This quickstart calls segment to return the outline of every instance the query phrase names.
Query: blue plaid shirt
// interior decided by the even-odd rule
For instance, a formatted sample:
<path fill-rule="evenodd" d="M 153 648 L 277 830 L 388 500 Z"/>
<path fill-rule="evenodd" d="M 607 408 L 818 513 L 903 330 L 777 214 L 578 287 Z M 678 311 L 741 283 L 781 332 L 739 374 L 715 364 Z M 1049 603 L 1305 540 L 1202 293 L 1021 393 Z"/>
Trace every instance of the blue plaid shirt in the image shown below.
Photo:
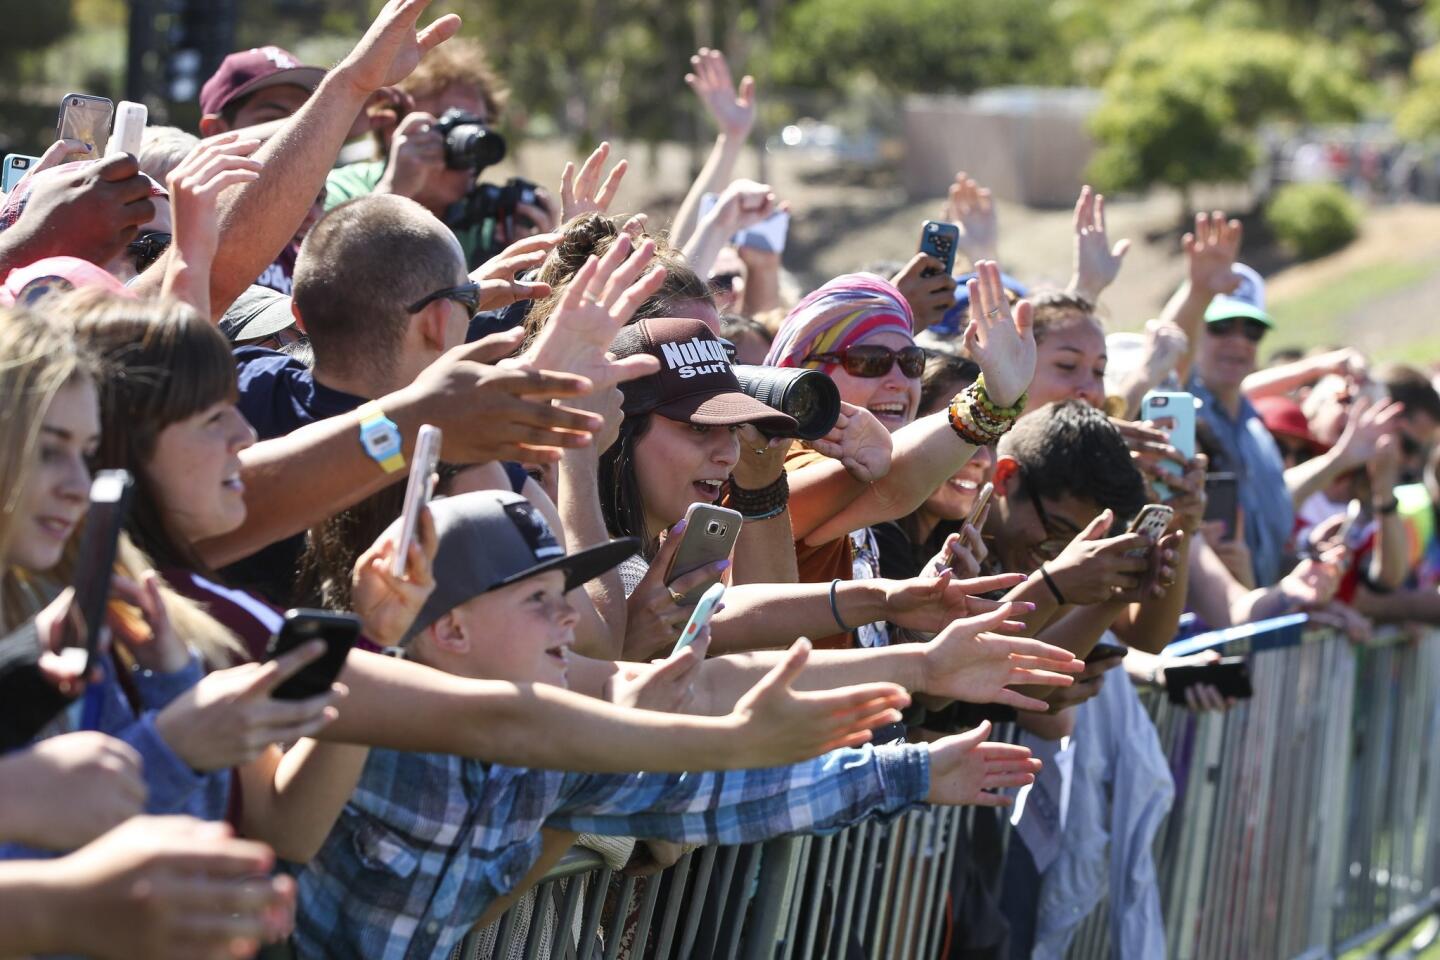
<path fill-rule="evenodd" d="M 299 908 L 294 943 L 301 958 L 445 959 L 495 899 L 512 891 L 539 857 L 542 826 L 577 832 L 716 844 L 750 843 L 789 833 L 833 831 L 874 813 L 897 814 L 921 800 L 929 789 L 929 754 L 923 746 L 843 749 L 795 766 L 713 773 L 590 775 L 506 767 L 448 755 L 372 750 L 358 787 L 316 858 L 299 873 Z"/>

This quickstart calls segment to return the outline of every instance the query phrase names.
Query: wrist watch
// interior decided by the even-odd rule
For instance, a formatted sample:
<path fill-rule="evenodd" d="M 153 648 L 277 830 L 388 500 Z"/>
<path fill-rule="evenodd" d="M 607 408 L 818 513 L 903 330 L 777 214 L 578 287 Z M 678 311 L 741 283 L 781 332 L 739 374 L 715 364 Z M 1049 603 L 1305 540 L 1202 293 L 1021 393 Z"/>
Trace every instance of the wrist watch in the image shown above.
<path fill-rule="evenodd" d="M 377 403 L 370 401 L 360 406 L 357 411 L 360 418 L 360 442 L 367 455 L 377 462 L 387 474 L 393 474 L 406 468 L 401 435 L 397 424 L 386 416 Z"/>

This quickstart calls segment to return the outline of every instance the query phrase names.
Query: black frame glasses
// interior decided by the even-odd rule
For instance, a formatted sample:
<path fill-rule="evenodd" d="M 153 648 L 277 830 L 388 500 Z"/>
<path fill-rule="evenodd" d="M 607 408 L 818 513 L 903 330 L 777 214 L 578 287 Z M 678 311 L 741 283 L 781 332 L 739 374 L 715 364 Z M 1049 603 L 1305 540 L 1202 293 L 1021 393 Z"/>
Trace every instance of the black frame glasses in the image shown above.
<path fill-rule="evenodd" d="M 1020 481 L 1047 538 L 1035 547 L 1035 553 L 1047 561 L 1052 560 L 1059 556 L 1082 530 L 1078 529 L 1067 533 L 1060 530 L 1045 508 L 1041 499 L 1022 470 Z"/>
<path fill-rule="evenodd" d="M 1226 336 L 1238 330 L 1242 334 L 1253 343 L 1259 343 L 1270 329 L 1265 324 L 1258 320 L 1248 317 L 1228 317 L 1206 323 L 1207 333 L 1217 336 Z"/>
<path fill-rule="evenodd" d="M 829 364 L 839 364 L 849 375 L 861 378 L 878 378 L 887 375 L 897 363 L 906 377 L 919 380 L 924 371 L 927 355 L 924 348 L 914 345 L 897 350 L 883 346 L 871 344 L 858 344 L 838 351 L 812 354 L 805 360 Z"/>
<path fill-rule="evenodd" d="M 460 285 L 441 289 L 430 293 L 406 307 L 407 313 L 415 314 L 437 300 L 449 300 L 459 303 L 467 309 L 468 314 L 472 317 L 479 312 L 481 300 L 481 288 L 479 283 L 473 281 Z"/>
<path fill-rule="evenodd" d="M 139 235 L 127 244 L 127 252 L 134 260 L 137 273 L 142 273 L 157 261 L 172 242 L 172 234 L 157 231 Z"/>

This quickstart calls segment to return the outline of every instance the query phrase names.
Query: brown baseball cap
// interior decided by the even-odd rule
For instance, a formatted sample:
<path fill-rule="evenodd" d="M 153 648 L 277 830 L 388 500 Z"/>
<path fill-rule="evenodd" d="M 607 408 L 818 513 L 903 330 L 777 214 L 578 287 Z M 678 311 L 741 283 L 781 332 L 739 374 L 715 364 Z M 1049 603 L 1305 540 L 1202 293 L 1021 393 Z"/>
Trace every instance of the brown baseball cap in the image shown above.
<path fill-rule="evenodd" d="M 267 87 L 282 85 L 300 86 L 313 92 L 325 75 L 324 68 L 304 65 L 292 54 L 276 46 L 265 46 L 229 54 L 202 87 L 200 95 L 201 113 L 208 116 L 218 116 L 227 103 L 239 97 Z"/>
<path fill-rule="evenodd" d="M 657 357 L 661 365 L 658 373 L 620 384 L 624 397 L 622 409 L 627 416 L 654 412 L 671 419 L 701 425 L 727 426 L 750 423 L 781 433 L 795 430 L 797 423 L 792 417 L 742 392 L 723 342 L 701 321 L 685 318 L 649 318 L 625 328 L 614 338 L 610 350 L 617 358 L 644 353 Z"/>

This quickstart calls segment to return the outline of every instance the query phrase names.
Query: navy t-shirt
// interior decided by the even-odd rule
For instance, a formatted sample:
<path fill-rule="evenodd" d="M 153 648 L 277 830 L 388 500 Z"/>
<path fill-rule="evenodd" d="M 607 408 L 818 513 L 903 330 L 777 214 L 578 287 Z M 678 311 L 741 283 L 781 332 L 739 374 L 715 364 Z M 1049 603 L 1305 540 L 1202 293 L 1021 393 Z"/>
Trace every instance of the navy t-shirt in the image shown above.
<path fill-rule="evenodd" d="M 235 349 L 240 398 L 239 409 L 262 440 L 283 436 L 313 422 L 353 411 L 367 399 L 337 390 L 316 382 L 310 369 L 293 357 L 267 348 L 248 346 Z"/>
<path fill-rule="evenodd" d="M 359 407 L 367 399 L 327 387 L 316 382 L 310 369 L 291 356 L 265 348 L 248 346 L 235 349 L 239 387 L 239 409 L 262 440 L 283 436 L 316 421 L 347 413 Z M 305 536 L 301 534 L 276 542 L 222 570 L 227 583 L 255 591 L 281 607 L 292 605 L 299 563 L 305 549 Z"/>

